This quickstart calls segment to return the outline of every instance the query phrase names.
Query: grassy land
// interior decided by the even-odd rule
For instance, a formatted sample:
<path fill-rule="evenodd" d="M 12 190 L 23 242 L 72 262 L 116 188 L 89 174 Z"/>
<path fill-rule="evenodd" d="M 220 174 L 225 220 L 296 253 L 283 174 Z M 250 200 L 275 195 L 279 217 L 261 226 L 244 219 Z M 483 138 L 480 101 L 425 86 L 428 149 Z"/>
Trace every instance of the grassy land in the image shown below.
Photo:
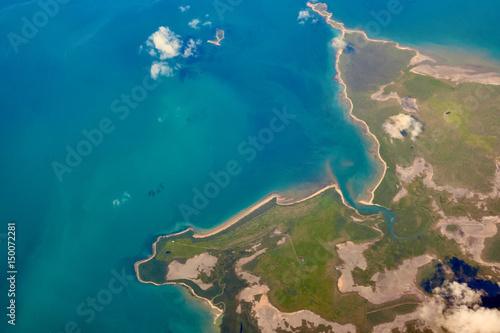
<path fill-rule="evenodd" d="M 356 34 L 348 34 L 345 41 L 355 48 L 353 52 L 342 53 L 339 65 L 343 79 L 347 85 L 347 93 L 353 103 L 353 114 L 367 123 L 371 131 L 380 141 L 380 153 L 388 167 L 386 175 L 375 193 L 374 202 L 390 209 L 398 215 L 394 230 L 396 236 L 403 237 L 421 234 L 424 239 L 436 220 L 440 218 L 435 206 L 447 216 L 454 217 L 466 216 L 480 221 L 485 216 L 500 215 L 500 199 L 483 199 L 484 205 L 476 199 L 463 197 L 457 199 L 445 191 L 436 191 L 424 185 L 422 177 L 414 179 L 412 183 L 404 186 L 408 194 L 397 202 L 393 202 L 393 198 L 401 189 L 399 180 L 396 174 L 396 166 L 409 167 L 416 157 L 423 157 L 433 168 L 433 180 L 439 186 L 447 185 L 456 188 L 463 188 L 486 194 L 491 191 L 496 168 L 496 161 L 500 155 L 500 87 L 469 83 L 455 84 L 450 81 L 410 73 L 409 59 L 415 54 L 411 51 L 396 49 L 392 43 L 379 43 L 362 40 L 356 48 Z M 384 94 L 395 92 L 401 97 L 416 98 L 419 112 L 411 115 L 424 125 L 424 130 L 414 142 L 408 138 L 401 140 L 391 138 L 384 130 L 383 124 L 388 118 L 402 113 L 407 114 L 395 99 L 384 101 L 373 101 L 370 96 L 385 85 Z M 486 241 L 485 259 L 500 262 L 500 235 Z M 358 272 L 358 279 L 370 274 Z M 457 227 L 450 226 L 450 231 L 459 231 Z"/>
<path fill-rule="evenodd" d="M 398 191 L 396 186 L 399 182 L 395 174 L 395 165 L 409 166 L 417 155 L 422 157 L 434 167 L 434 181 L 439 185 L 448 185 L 465 188 L 481 192 L 488 192 L 495 172 L 495 160 L 500 154 L 499 136 L 500 132 L 500 87 L 466 83 L 456 85 L 448 81 L 440 80 L 411 73 L 407 64 L 414 54 L 412 51 L 396 49 L 393 44 L 363 41 L 354 53 L 345 53 L 341 56 L 339 66 L 344 80 L 347 85 L 347 93 L 354 105 L 353 114 L 364 120 L 381 143 L 381 155 L 389 167 L 387 175 L 375 194 L 375 202 L 390 207 L 392 199 Z M 398 103 L 393 99 L 383 102 L 371 100 L 370 96 L 382 86 L 394 82 L 384 89 L 386 93 L 395 92 L 402 97 L 410 96 L 417 99 L 419 113 L 414 115 L 424 126 L 424 131 L 416 141 L 391 139 L 381 126 L 388 117 L 404 112 Z M 357 38 L 352 34 L 348 34 L 345 39 L 354 45 Z"/>
<path fill-rule="evenodd" d="M 496 235 L 492 237 L 485 240 L 485 249 L 484 249 L 482 254 L 484 259 L 488 261 L 496 262 L 500 262 L 500 233 L 497 233 Z"/>
<path fill-rule="evenodd" d="M 336 251 L 336 244 L 349 240 L 358 243 L 379 239 L 382 235 L 372 227 L 379 224 L 385 232 L 385 223 L 380 216 L 364 217 L 364 222 L 356 222 L 353 218 L 359 219 L 360 215 L 342 204 L 338 195 L 333 189 L 305 202 L 290 206 L 275 206 L 227 231 L 208 238 L 197 239 L 189 232 L 169 238 L 162 238 L 157 244 L 157 256 L 138 266 L 142 280 L 164 283 L 168 264 L 174 260 L 182 262 L 196 255 L 206 252 L 217 257 L 218 261 L 211 275 L 200 274 L 199 278 L 214 285 L 205 291 L 189 280 L 180 281 L 192 286 L 197 294 L 226 309 L 221 330 L 234 331 L 243 321 L 247 327 L 254 327 L 249 305 L 242 304 L 243 313 L 236 313 L 237 302 L 236 297 L 248 284 L 233 273 L 236 260 L 252 253 L 250 247 L 267 248 L 266 252 L 245 265 L 244 269 L 260 277 L 262 282 L 272 289 L 268 294 L 271 303 L 282 311 L 291 312 L 303 309 L 309 309 L 326 319 L 341 323 L 353 323 L 358 326 L 360 332 L 368 332 L 378 323 L 393 320 L 397 313 L 406 313 L 415 309 L 417 300 L 410 296 L 381 305 L 371 304 L 356 293 L 340 293 L 337 287 L 337 280 L 341 274 L 334 268 L 342 263 Z M 426 246 L 418 248 L 412 243 L 399 243 L 384 235 L 376 244 L 377 255 L 368 251 L 370 266 L 367 272 L 372 275 L 377 271 L 394 268 L 403 260 L 425 251 Z M 287 241 L 281 245 L 276 245 L 283 236 Z M 276 236 L 274 230 L 278 230 L 284 234 Z M 368 276 L 361 279 L 370 280 Z"/>

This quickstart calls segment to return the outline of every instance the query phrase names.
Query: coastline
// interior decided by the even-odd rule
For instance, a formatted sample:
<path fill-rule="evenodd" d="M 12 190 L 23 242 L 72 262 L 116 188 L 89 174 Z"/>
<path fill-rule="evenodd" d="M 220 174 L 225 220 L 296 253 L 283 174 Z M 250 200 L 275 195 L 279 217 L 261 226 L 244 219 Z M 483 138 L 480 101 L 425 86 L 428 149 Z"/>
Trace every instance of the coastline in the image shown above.
<path fill-rule="evenodd" d="M 336 179 L 328 165 L 328 161 L 326 161 L 328 175 L 332 183 L 315 192 L 307 197 L 295 200 L 287 198 L 280 194 L 275 192 L 268 195 L 254 204 L 231 217 L 219 225 L 213 228 L 199 232 L 194 227 L 190 227 L 180 232 L 159 236 L 152 246 L 152 255 L 134 263 L 135 272 L 139 282 L 157 285 L 173 284 L 186 286 L 194 294 L 192 288 L 181 282 L 168 282 L 161 284 L 142 280 L 139 274 L 138 267 L 141 264 L 153 258 L 156 254 L 156 245 L 161 239 L 179 235 L 192 231 L 193 237 L 200 239 L 212 236 L 225 230 L 264 205 L 275 199 L 278 205 L 291 205 L 305 201 L 322 193 L 331 188 L 335 188 L 341 197 L 343 204 L 353 209 L 346 201 L 342 192 L 338 187 Z M 382 173 L 376 185 L 371 189 L 367 189 L 367 196 L 370 199 L 357 201 L 360 203 L 369 205 L 373 204 L 374 193 L 384 178 L 387 170 L 387 165 L 380 155 L 380 142 L 370 130 L 366 122 L 358 118 L 352 114 L 354 104 L 347 94 L 347 86 L 341 76 L 341 72 L 339 66 L 339 59 L 343 52 L 343 48 L 339 48 L 335 56 L 335 68 L 337 72 L 336 78 L 343 87 L 342 94 L 343 98 L 349 103 L 349 114 L 355 122 L 357 122 L 363 126 L 364 133 L 371 136 L 376 145 L 377 157 L 382 163 L 383 167 Z M 361 33 L 367 40 L 376 42 L 389 43 L 393 43 L 399 48 L 413 51 L 417 54 L 412 59 L 412 63 L 416 64 L 431 59 L 408 47 L 402 47 L 396 42 L 381 40 L 377 40 L 369 38 L 364 31 L 358 30 L 346 29 L 343 24 L 330 19 L 332 14 L 325 15 L 315 8 L 322 3 L 314 4 L 308 2 L 307 4 L 310 8 L 321 16 L 326 18 L 326 22 L 333 28 L 341 31 L 340 41 L 344 38 L 346 32 Z M 195 295 L 198 297 L 209 302 L 213 307 L 217 308 L 208 299 Z"/>
<path fill-rule="evenodd" d="M 213 304 L 211 300 L 197 295 L 190 286 L 182 282 L 167 282 L 160 284 L 154 282 L 142 280 L 139 274 L 139 265 L 154 258 L 157 252 L 156 245 L 161 239 L 179 235 L 192 231 L 193 233 L 193 238 L 201 239 L 218 234 L 229 228 L 250 214 L 272 201 L 276 199 L 276 204 L 284 206 L 296 204 L 310 199 L 334 187 L 341 197 L 343 204 L 353 209 L 346 201 L 342 192 L 339 187 L 331 169 L 326 161 L 328 174 L 332 184 L 324 186 L 319 190 L 303 198 L 297 199 L 288 198 L 279 193 L 273 192 L 255 203 L 237 213 L 222 223 L 210 229 L 198 231 L 192 226 L 182 231 L 166 235 L 159 236 L 152 246 L 153 251 L 152 255 L 145 259 L 135 262 L 134 266 L 135 272 L 139 282 L 153 284 L 158 286 L 167 284 L 178 285 L 182 285 L 187 288 L 190 293 L 205 302 L 207 302 L 211 308 L 215 318 L 214 325 L 224 312 L 224 311 Z M 380 154 L 380 149 L 381 145 L 379 139 L 371 132 L 367 123 L 353 114 L 354 104 L 347 92 L 347 85 L 343 79 L 339 64 L 341 56 L 344 50 L 342 47 L 336 47 L 335 58 L 335 69 L 337 72 L 336 79 L 343 88 L 340 92 L 344 101 L 349 104 L 349 114 L 355 122 L 360 124 L 364 134 L 371 138 L 377 154 L 373 154 L 380 165 L 369 187 L 367 187 L 366 192 L 361 194 L 361 200 L 356 201 L 361 204 L 368 205 L 383 206 L 373 204 L 374 194 L 377 189 L 385 178 L 388 168 L 387 164 Z M 415 53 L 408 65 L 416 66 L 424 62 L 435 62 L 435 60 L 427 56 L 421 54 L 418 50 L 405 46 L 401 46 L 398 42 L 371 38 L 367 36 L 365 31 L 345 28 L 344 24 L 331 19 L 332 14 L 317 8 L 325 5 L 318 3 L 312 3 L 308 2 L 307 6 L 326 19 L 326 23 L 335 29 L 340 31 L 341 35 L 334 40 L 341 43 L 347 33 L 355 33 L 360 34 L 368 41 L 382 43 L 391 43 L 398 49 L 411 51 Z M 220 45 L 220 41 L 217 36 L 218 41 L 206 41 L 215 45 Z M 428 74 L 422 74 L 420 75 L 433 76 Z"/>
<path fill-rule="evenodd" d="M 343 54 L 343 48 L 337 48 L 337 51 L 335 55 L 335 68 L 337 72 L 336 79 L 343 88 L 341 93 L 343 98 L 349 103 L 349 114 L 354 121 L 362 125 L 365 134 L 372 138 L 375 143 L 377 155 L 377 159 L 382 162 L 383 169 L 379 180 L 373 188 L 367 189 L 366 198 L 358 201 L 360 203 L 369 205 L 373 204 L 374 197 L 374 193 L 384 179 L 387 169 L 387 164 L 380 154 L 380 142 L 370 130 L 366 122 L 356 117 L 353 113 L 354 105 L 347 93 L 347 86 L 342 77 L 339 65 L 340 56 Z M 364 31 L 347 29 L 345 28 L 343 23 L 337 22 L 331 19 L 332 13 L 325 14 L 315 7 L 324 5 L 320 3 L 315 4 L 308 2 L 307 5 L 309 7 L 315 12 L 326 19 L 326 23 L 336 30 L 340 30 L 341 36 L 336 38 L 336 40 L 341 41 L 344 39 L 346 32 L 361 33 L 367 40 L 376 42 L 389 43 L 394 43 L 402 49 L 407 49 L 416 52 L 414 59 L 422 60 L 422 55 L 417 51 L 407 47 L 402 47 L 396 42 L 370 39 Z"/>
<path fill-rule="evenodd" d="M 207 40 L 207 42 L 218 46 L 221 46 L 220 42 L 225 38 L 225 31 L 221 29 L 217 29 L 216 32 L 215 40 Z"/>
<path fill-rule="evenodd" d="M 268 195 L 254 204 L 231 217 L 221 224 L 213 228 L 199 232 L 193 227 L 189 227 L 182 231 L 165 235 L 158 236 L 156 240 L 152 245 L 152 254 L 147 258 L 134 262 L 134 270 L 137 278 L 140 283 L 148 284 L 152 284 L 156 286 L 169 285 L 181 285 L 187 288 L 191 294 L 195 296 L 204 302 L 207 302 L 212 309 L 214 316 L 214 323 L 215 325 L 219 317 L 223 314 L 223 310 L 214 305 L 209 299 L 197 295 L 190 286 L 182 282 L 167 282 L 160 284 L 150 281 L 145 281 L 140 277 L 139 270 L 139 265 L 150 260 L 156 256 L 157 250 L 156 245 L 161 239 L 179 235 L 192 231 L 193 233 L 193 238 L 198 238 L 200 239 L 212 236 L 227 229 L 245 217 L 266 204 L 275 199 L 277 204 L 283 206 L 293 205 L 310 199 L 334 187 L 340 195 L 344 204 L 348 205 L 343 196 L 342 193 L 336 184 L 331 184 L 321 188 L 321 189 L 306 197 L 294 200 L 286 197 L 278 193 L 274 192 Z"/>
<path fill-rule="evenodd" d="M 325 19 L 326 23 L 336 30 L 340 31 L 341 35 L 334 39 L 334 47 L 337 49 L 335 57 L 335 68 L 337 72 L 336 79 L 344 88 L 341 93 L 343 98 L 349 103 L 349 114 L 354 120 L 362 125 L 366 134 L 372 138 L 376 145 L 377 159 L 381 161 L 383 168 L 381 175 L 378 181 L 371 189 L 367 189 L 366 199 L 356 201 L 362 204 L 369 205 L 373 205 L 374 193 L 383 181 L 387 171 L 387 164 L 380 154 L 380 143 L 376 136 L 371 132 L 366 122 L 358 118 L 352 113 L 354 105 L 347 93 L 347 86 L 342 78 L 342 74 L 339 67 L 339 63 L 340 57 L 343 53 L 342 43 L 346 33 L 354 33 L 361 34 L 367 41 L 386 44 L 393 44 L 396 49 L 411 51 L 415 53 L 409 63 L 413 67 L 410 71 L 420 75 L 433 77 L 439 79 L 448 79 L 455 83 L 472 82 L 483 84 L 500 85 L 500 74 L 493 72 L 483 73 L 459 66 L 449 66 L 421 64 L 425 62 L 430 63 L 436 63 L 435 59 L 421 53 L 417 49 L 401 45 L 395 41 L 370 38 L 364 30 L 350 29 L 345 27 L 344 23 L 333 20 L 331 18 L 333 14 L 327 11 L 327 5 L 322 3 L 314 3 L 308 2 L 307 5 L 313 11 Z"/>

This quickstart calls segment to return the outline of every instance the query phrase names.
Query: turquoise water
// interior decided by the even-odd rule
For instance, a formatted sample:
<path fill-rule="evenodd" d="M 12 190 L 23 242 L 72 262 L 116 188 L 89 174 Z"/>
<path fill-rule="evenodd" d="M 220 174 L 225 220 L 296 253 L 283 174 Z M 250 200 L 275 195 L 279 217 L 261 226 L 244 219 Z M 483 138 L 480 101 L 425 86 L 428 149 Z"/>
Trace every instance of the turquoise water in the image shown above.
<path fill-rule="evenodd" d="M 60 6 L 59 11 L 25 44 L 18 45 L 18 53 L 5 37 L 0 43 L 2 121 L 0 125 L 1 198 L 0 215 L 4 227 L 9 220 L 17 220 L 17 332 L 63 332 L 72 321 L 84 332 L 186 332 L 209 331 L 212 318 L 208 311 L 181 288 L 172 286 L 155 287 L 125 278 L 123 288 L 116 287 L 116 275 L 133 276 L 133 262 L 149 255 L 156 236 L 186 227 L 185 218 L 179 209 L 180 204 L 193 205 L 194 189 L 201 189 L 212 180 L 210 175 L 226 168 L 229 161 L 238 161 L 241 170 L 205 207 L 189 217 L 189 223 L 200 228 L 210 228 L 272 191 L 284 191 L 298 184 L 323 182 L 326 178 L 325 161 L 330 160 L 341 185 L 352 190 L 347 197 L 355 198 L 364 191 L 375 171 L 367 152 L 365 140 L 347 118 L 338 101 L 338 87 L 334 81 L 333 51 L 327 44 L 336 34 L 322 22 L 297 24 L 298 11 L 306 8 L 304 2 L 242 2 L 219 17 L 211 2 L 111 1 L 104 3 L 74 0 Z M 456 6 L 450 11 L 419 0 L 381 31 L 381 35 L 413 44 L 421 42 L 448 43 L 497 50 L 500 44 L 498 34 L 485 34 L 493 28 L 494 10 L 486 12 L 487 29 L 480 25 L 482 10 L 471 17 L 472 8 Z M 113 101 L 132 91 L 148 77 L 153 58 L 139 48 L 159 26 L 167 26 L 184 41 L 213 39 L 215 28 L 225 29 L 226 37 L 219 48 L 204 42 L 198 48 L 198 58 L 176 58 L 181 67 L 173 77 L 166 78 L 121 120 L 123 114 L 113 112 Z M 114 126 L 71 173 L 65 173 L 60 183 L 52 167 L 53 161 L 64 163 L 67 145 L 74 149 L 84 137 L 82 131 L 95 129 L 107 117 Z M 284 109 L 295 117 L 252 159 L 238 151 L 238 145 L 247 143 L 276 117 L 275 109 L 282 113 Z M 22 3 L 11 1 L 0 6 L 0 27 L 3 37 L 10 32 L 21 34 L 23 15 L 30 19 L 41 9 L 34 1 Z M 363 25 L 370 17 L 369 10 L 383 8 L 384 1 L 329 3 L 336 16 L 352 26 Z M 465 26 L 438 30 L 442 24 L 432 16 L 422 21 L 423 13 L 435 10 L 441 18 L 467 15 L 471 22 Z M 195 18 L 212 21 L 212 27 L 191 28 L 187 23 Z M 89 299 L 99 298 L 103 303 L 90 312 Z M 178 8 L 179 4 L 192 7 L 182 14 Z M 498 4 L 488 1 L 484 8 L 498 8 Z M 117 207 L 112 206 L 115 198 L 123 202 Z"/>

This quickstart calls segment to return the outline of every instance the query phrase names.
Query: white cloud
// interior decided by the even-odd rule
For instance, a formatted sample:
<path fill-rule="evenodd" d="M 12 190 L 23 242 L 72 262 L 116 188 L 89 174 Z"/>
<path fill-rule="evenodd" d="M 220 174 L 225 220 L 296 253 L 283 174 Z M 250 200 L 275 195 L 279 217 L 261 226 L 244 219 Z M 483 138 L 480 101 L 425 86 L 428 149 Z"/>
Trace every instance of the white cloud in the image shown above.
<path fill-rule="evenodd" d="M 338 49 L 344 49 L 347 45 L 343 38 L 339 36 L 339 37 L 334 38 L 332 41 L 332 46 Z"/>
<path fill-rule="evenodd" d="M 402 113 L 391 117 L 382 125 L 384 129 L 392 138 L 402 140 L 407 136 L 409 136 L 411 140 L 415 141 L 420 134 L 423 130 L 423 124 L 421 123 L 415 118 L 409 115 L 403 114 Z"/>
<path fill-rule="evenodd" d="M 311 17 L 311 13 L 307 10 L 303 10 L 301 11 L 300 11 L 297 19 L 299 22 L 299 24 L 303 24 Z"/>
<path fill-rule="evenodd" d="M 190 9 L 190 6 L 188 5 L 186 6 L 180 6 L 178 7 L 181 12 L 185 12 Z"/>
<path fill-rule="evenodd" d="M 180 56 L 184 58 L 193 57 L 197 57 L 197 46 L 202 43 L 200 39 L 196 40 L 190 39 L 184 43 L 180 38 L 181 36 L 177 35 L 167 27 L 162 26 L 154 33 L 150 36 L 146 42 L 146 47 L 141 46 L 140 51 L 145 50 L 153 57 L 159 59 L 153 62 L 150 68 L 150 74 L 152 78 L 156 80 L 161 76 L 169 77 L 174 76 L 175 70 L 179 69 L 181 65 L 179 63 L 173 64 L 175 58 Z M 120 201 L 116 203 L 119 205 Z"/>
<path fill-rule="evenodd" d="M 299 20 L 303 19 L 307 19 L 306 20 L 311 17 L 311 15 L 309 11 L 307 10 L 303 10 L 301 11 L 300 11 L 297 19 Z"/>
<path fill-rule="evenodd" d="M 185 58 L 192 56 L 196 56 L 196 46 L 200 44 L 201 44 L 201 40 L 197 40 L 196 42 L 192 39 L 190 39 L 187 44 L 182 56 Z"/>
<path fill-rule="evenodd" d="M 155 80 L 160 76 L 170 77 L 173 76 L 173 69 L 165 62 L 159 62 L 155 61 L 151 66 L 150 73 L 151 73 L 151 77 Z"/>
<path fill-rule="evenodd" d="M 207 25 L 210 27 L 212 26 L 212 22 L 208 21 L 207 21 L 203 23 L 204 26 Z"/>
<path fill-rule="evenodd" d="M 167 27 L 161 26 L 158 31 L 155 32 L 150 36 L 146 42 L 146 45 L 148 49 L 148 53 L 152 56 L 159 56 L 160 59 L 163 60 L 175 57 L 180 54 L 180 50 L 182 46 L 182 42 L 179 38 L 181 37 L 177 35 Z"/>
<path fill-rule="evenodd" d="M 442 332 L 442 327 L 451 333 L 498 333 L 500 326 L 500 311 L 496 309 L 492 309 L 484 308 L 480 306 L 482 292 L 472 290 L 466 284 L 452 283 L 446 282 L 442 288 L 436 288 L 433 292 L 435 295 L 431 300 L 427 301 L 419 308 L 420 316 L 427 326 L 437 332 Z"/>
<path fill-rule="evenodd" d="M 200 20 L 198 19 L 194 19 L 192 20 L 187 24 L 194 29 L 199 29 L 198 25 L 200 22 Z"/>

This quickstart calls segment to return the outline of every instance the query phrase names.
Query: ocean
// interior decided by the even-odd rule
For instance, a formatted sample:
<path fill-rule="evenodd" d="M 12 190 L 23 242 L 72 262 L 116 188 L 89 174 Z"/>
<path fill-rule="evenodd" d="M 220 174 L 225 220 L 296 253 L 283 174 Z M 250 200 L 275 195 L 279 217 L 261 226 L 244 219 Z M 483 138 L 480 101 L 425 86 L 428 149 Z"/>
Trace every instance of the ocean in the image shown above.
<path fill-rule="evenodd" d="M 7 222 L 16 220 L 16 328 L 10 326 L 2 313 L 1 331 L 27 332 L 177 332 L 212 332 L 210 309 L 192 297 L 182 287 L 142 285 L 134 278 L 133 263 L 151 254 L 151 245 L 157 236 L 193 225 L 201 230 L 211 228 L 270 193 L 323 184 L 327 179 L 325 161 L 329 161 L 342 187 L 351 189 L 348 198 L 358 198 L 372 181 L 377 168 L 367 153 L 369 144 L 346 114 L 339 97 L 339 85 L 335 82 L 334 51 L 329 42 L 337 34 L 314 15 L 298 21 L 299 11 L 307 9 L 304 1 L 275 2 L 225 1 L 47 1 L 4 1 L 0 6 L 0 74 L 0 94 L 2 117 L 0 124 L 0 200 L 0 243 L 6 249 Z M 500 37 L 496 23 L 500 3 L 492 1 L 477 3 L 443 1 L 439 3 L 401 0 L 402 10 L 371 36 L 396 40 L 409 45 L 447 45 L 500 58 Z M 327 1 L 335 19 L 345 22 L 348 27 L 364 27 L 388 7 L 388 1 Z M 193 55 L 161 58 L 150 54 L 146 40 L 162 26 L 169 29 L 186 49 L 191 40 L 197 45 Z M 167 63 L 173 74 L 154 82 L 149 75 L 154 61 Z M 226 31 L 220 47 L 205 42 L 214 38 L 217 27 Z M 0 283 L 2 308 L 8 307 L 6 278 Z M 236 165 L 228 180 L 221 176 Z M 198 193 L 210 193 L 201 202 Z"/>

